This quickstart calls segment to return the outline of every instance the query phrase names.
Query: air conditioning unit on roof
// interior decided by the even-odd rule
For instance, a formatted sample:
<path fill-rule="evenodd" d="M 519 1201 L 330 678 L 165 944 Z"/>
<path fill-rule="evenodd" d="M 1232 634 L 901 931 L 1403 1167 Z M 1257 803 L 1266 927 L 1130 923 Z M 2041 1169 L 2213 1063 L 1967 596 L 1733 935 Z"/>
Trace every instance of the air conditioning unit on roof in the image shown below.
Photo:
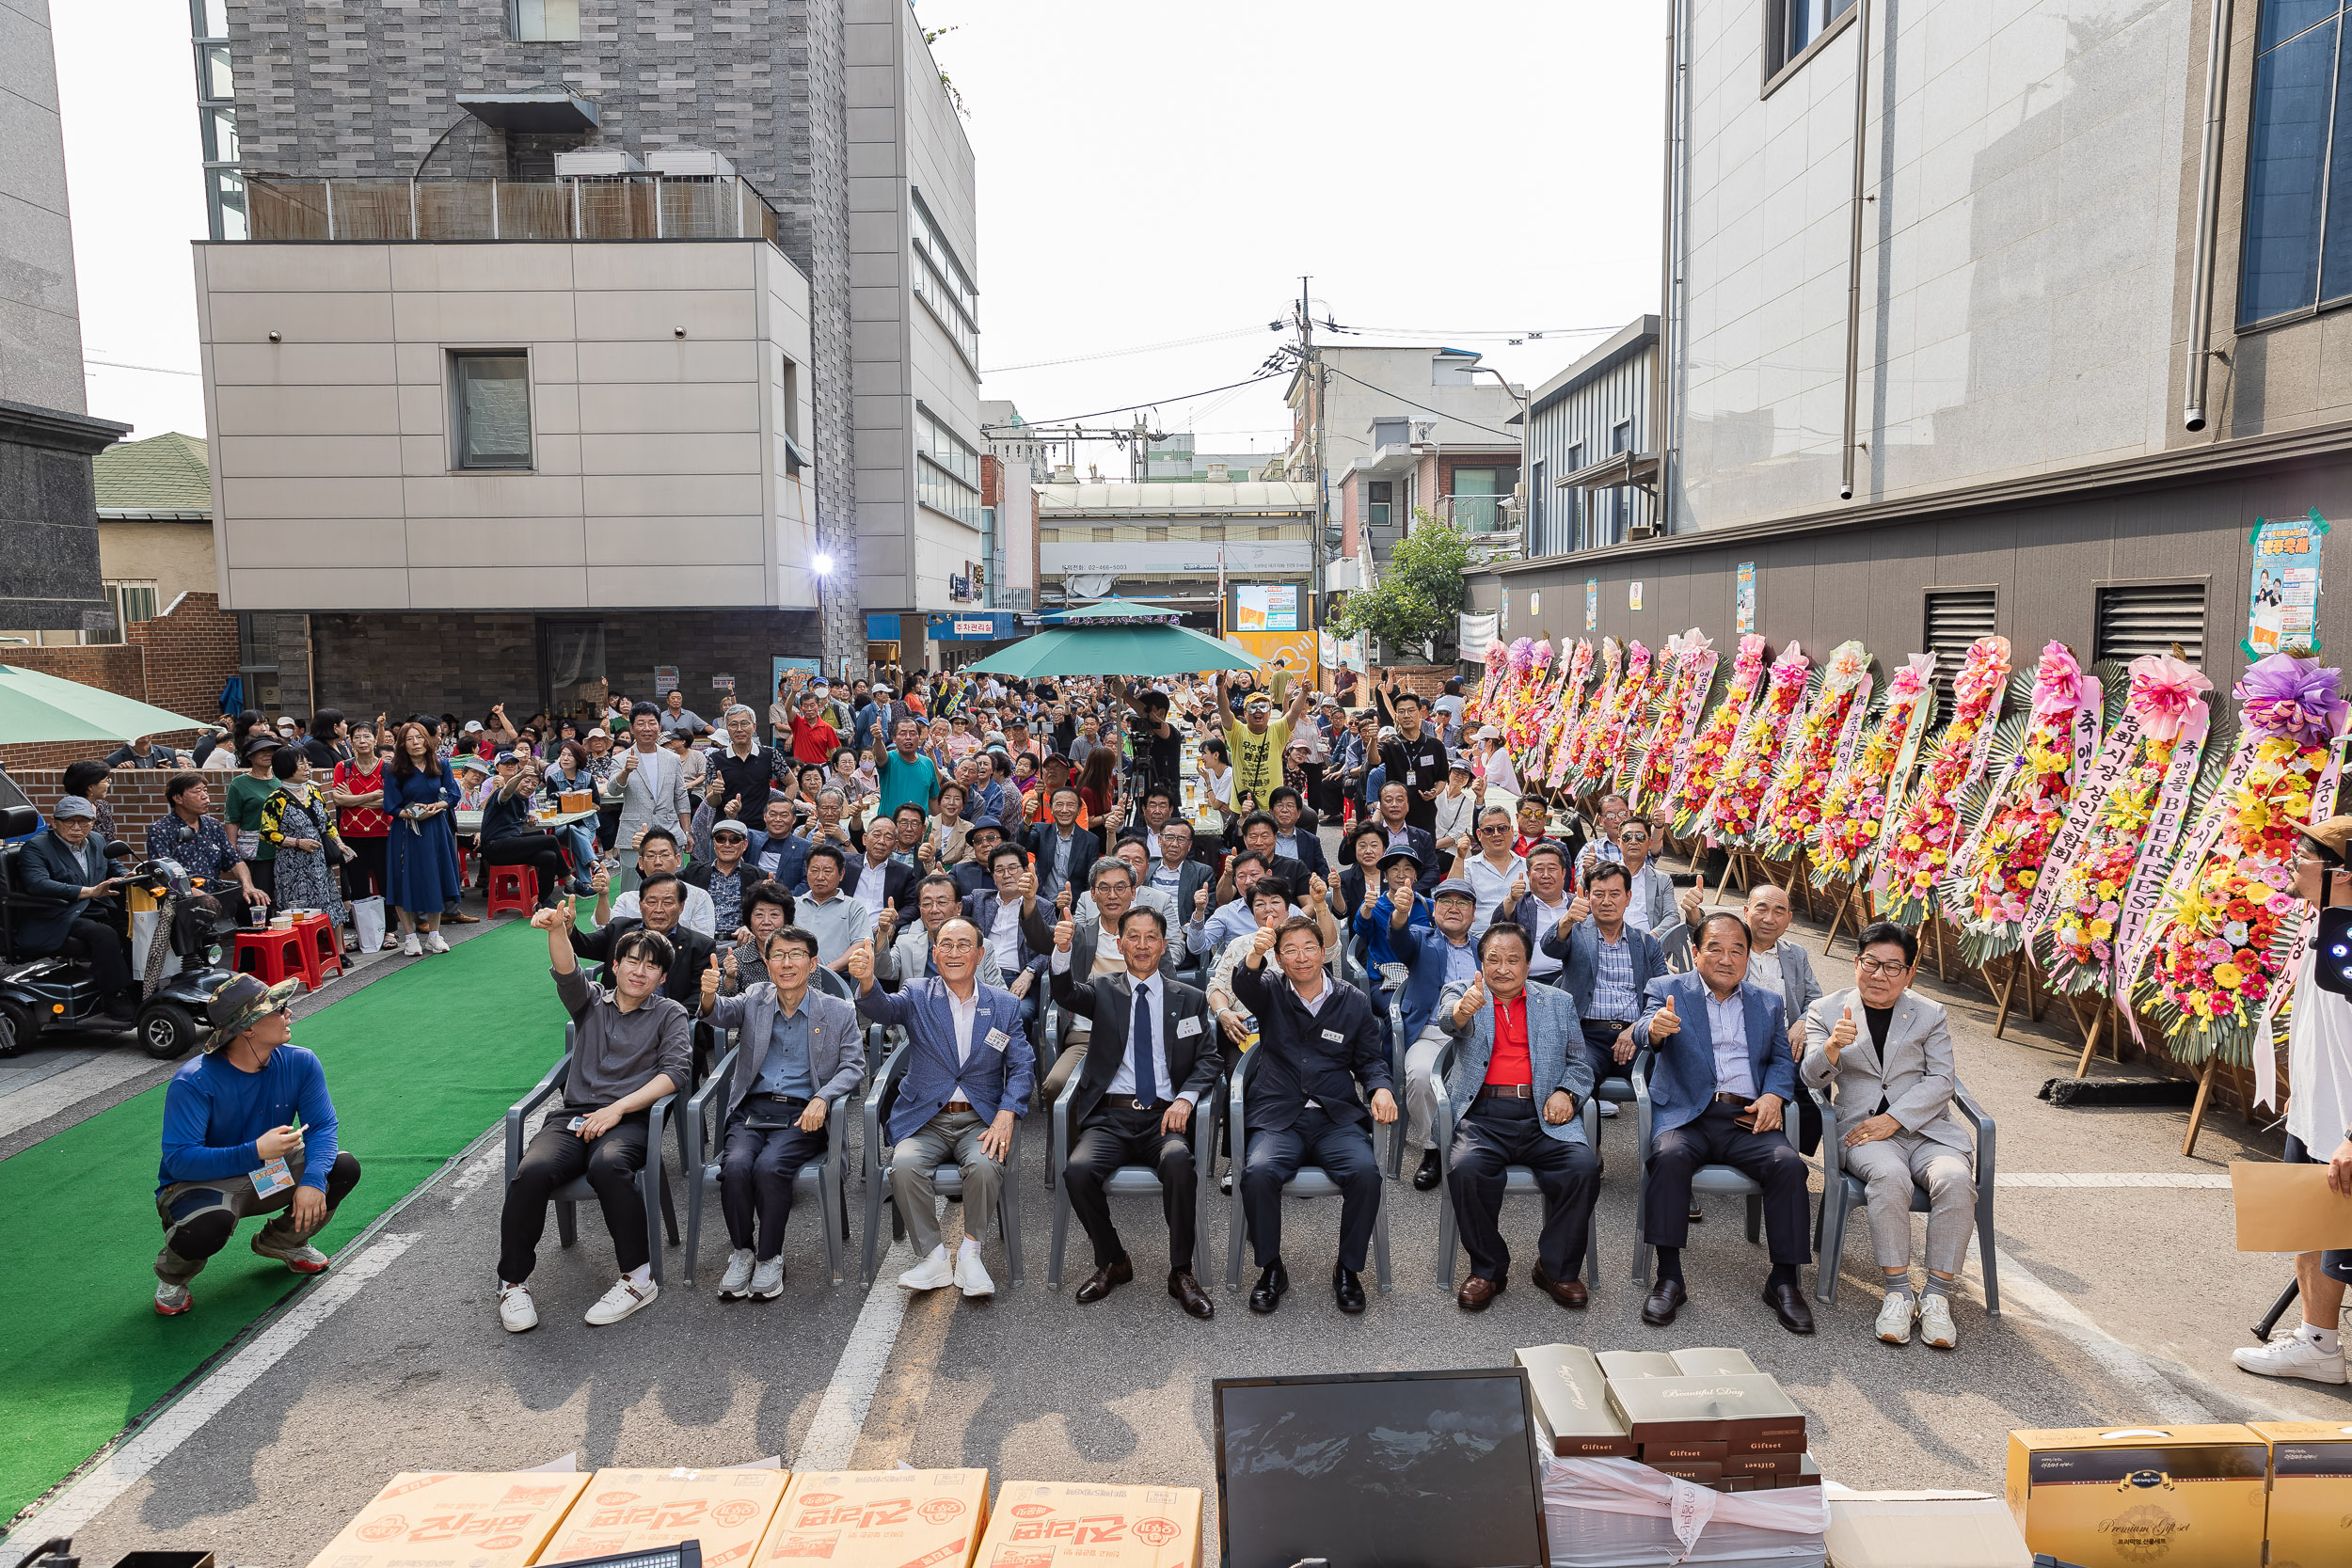
<path fill-rule="evenodd" d="M 555 172 L 559 178 L 586 178 L 617 176 L 645 172 L 645 165 L 637 155 L 618 146 L 594 146 L 557 152 L 555 158 Z"/>
<path fill-rule="evenodd" d="M 655 150 L 647 155 L 646 164 L 653 172 L 668 178 L 718 177 L 733 176 L 737 171 L 730 160 L 716 151 L 684 145 L 673 145 Z"/>

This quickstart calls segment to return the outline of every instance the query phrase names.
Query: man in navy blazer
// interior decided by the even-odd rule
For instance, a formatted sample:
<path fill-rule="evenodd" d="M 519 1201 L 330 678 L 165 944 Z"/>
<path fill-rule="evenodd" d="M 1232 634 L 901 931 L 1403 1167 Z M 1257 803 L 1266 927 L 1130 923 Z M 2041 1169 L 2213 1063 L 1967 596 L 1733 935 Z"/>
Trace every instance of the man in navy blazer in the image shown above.
<path fill-rule="evenodd" d="M 1638 1042 L 1633 1033 L 1651 982 L 1669 974 L 1661 943 L 1649 932 L 1628 919 L 1629 879 L 1622 863 L 1603 862 L 1590 870 L 1582 892 L 1543 942 L 1543 950 L 1563 962 L 1556 984 L 1570 994 L 1581 1024 L 1582 1043 L 1596 1086 L 1607 1077 L 1627 1078 Z"/>
<path fill-rule="evenodd" d="M 1008 990 L 981 985 L 977 976 L 985 939 L 972 920 L 954 915 L 934 935 L 930 957 L 939 975 L 908 981 L 894 995 L 876 987 L 871 939 L 854 944 L 844 966 L 859 987 L 857 1007 L 864 1017 L 907 1030 L 908 1065 L 884 1132 L 896 1146 L 889 1171 L 893 1198 L 920 1260 L 897 1281 L 909 1290 L 929 1291 L 954 1285 L 969 1297 L 993 1294 L 973 1229 L 983 1231 L 1000 1196 L 1015 1119 L 1025 1114 L 1034 1079 L 1034 1058 L 1021 1019 L 1021 1003 Z M 961 1167 L 969 1228 L 952 1263 L 937 1225 L 934 1172 L 951 1158 Z"/>
<path fill-rule="evenodd" d="M 1653 1132 L 1644 1195 L 1643 1240 L 1658 1249 L 1657 1281 L 1641 1315 L 1652 1326 L 1668 1325 L 1687 1297 L 1679 1254 L 1687 1238 L 1692 1176 L 1702 1164 L 1729 1165 L 1760 1184 L 1772 1268 L 1762 1296 L 1790 1333 L 1811 1334 L 1815 1327 L 1797 1273 L 1810 1258 L 1806 1211 L 1807 1167 L 1788 1136 L 1783 1111 L 1796 1094 L 1796 1070 L 1788 1044 L 1781 996 L 1746 981 L 1751 937 L 1742 918 L 1721 910 L 1705 916 L 1695 932 L 1696 970 L 1651 981 L 1640 1028 L 1655 1053 L 1648 1076 Z"/>

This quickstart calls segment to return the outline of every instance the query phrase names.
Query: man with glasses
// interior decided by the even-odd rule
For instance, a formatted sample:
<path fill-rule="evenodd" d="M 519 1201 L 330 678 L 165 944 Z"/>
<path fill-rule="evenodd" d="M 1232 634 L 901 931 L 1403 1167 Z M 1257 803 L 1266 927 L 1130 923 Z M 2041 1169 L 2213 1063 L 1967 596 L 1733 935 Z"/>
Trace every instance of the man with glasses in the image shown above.
<path fill-rule="evenodd" d="M 1946 1351 L 1957 1346 L 1948 1296 L 1966 1254 L 1976 1201 L 1973 1134 L 1951 1108 L 1959 1087 L 1946 1007 L 1911 990 L 1918 942 L 1914 932 L 1882 920 L 1862 929 L 1853 988 L 1823 997 L 1812 1009 L 1801 1076 L 1815 1091 L 1833 1090 L 1837 1121 L 1828 1134 L 1840 1138 L 1844 1167 L 1865 1182 L 1872 1244 L 1887 1288 L 1875 1332 L 1884 1343 L 1908 1344 L 1915 1316 L 1924 1342 Z M 1915 1185 L 1929 1193 L 1924 1293 L 1915 1296 L 1910 1270 L 1913 1252 L 1911 1214 Z"/>
<path fill-rule="evenodd" d="M 1476 909 L 1470 931 L 1472 941 L 1485 932 L 1506 899 L 1514 905 L 1527 892 L 1525 861 L 1513 852 L 1515 830 L 1511 813 L 1499 805 L 1486 808 L 1479 814 L 1477 831 L 1479 852 L 1476 856 L 1456 855 L 1449 879 L 1465 880 L 1475 894 Z"/>

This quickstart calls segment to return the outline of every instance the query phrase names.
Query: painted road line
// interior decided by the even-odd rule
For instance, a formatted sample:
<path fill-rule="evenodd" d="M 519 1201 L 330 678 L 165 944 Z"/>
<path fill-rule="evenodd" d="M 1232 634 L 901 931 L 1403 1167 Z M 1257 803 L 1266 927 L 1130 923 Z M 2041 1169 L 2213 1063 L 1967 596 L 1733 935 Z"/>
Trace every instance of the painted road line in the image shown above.
<path fill-rule="evenodd" d="M 463 1166 L 448 1183 L 449 1205 L 453 1209 L 462 1206 L 472 1193 L 503 1174 L 505 1152 L 504 1141 L 501 1136 L 494 1139 L 480 1155 Z"/>
<path fill-rule="evenodd" d="M 878 1385 L 890 1361 L 905 1314 L 908 1293 L 895 1283 L 897 1276 L 914 1264 L 910 1243 L 902 1239 L 889 1246 L 802 1446 L 789 1465 L 795 1471 L 846 1469 L 854 1451 Z"/>
<path fill-rule="evenodd" d="M 157 1071 L 163 1066 L 137 1048 L 126 1045 L 124 1049 L 98 1053 L 68 1069 L 0 1096 L 0 1138 L 10 1136 L 73 1107 L 85 1100 L 145 1074 Z"/>
<path fill-rule="evenodd" d="M 336 1266 L 326 1280 L 297 1302 L 248 1345 L 110 1453 L 11 1533 L 25 1539 L 75 1535 L 197 1433 L 228 1403 L 265 1374 L 419 1239 L 414 1233 L 382 1234 L 355 1259 Z"/>
<path fill-rule="evenodd" d="M 2000 1173 L 1996 1177 L 1996 1188 L 2020 1188 L 2107 1190 L 2136 1188 L 2164 1188 L 2228 1191 L 2232 1184 L 2227 1174 L 2191 1173 Z"/>

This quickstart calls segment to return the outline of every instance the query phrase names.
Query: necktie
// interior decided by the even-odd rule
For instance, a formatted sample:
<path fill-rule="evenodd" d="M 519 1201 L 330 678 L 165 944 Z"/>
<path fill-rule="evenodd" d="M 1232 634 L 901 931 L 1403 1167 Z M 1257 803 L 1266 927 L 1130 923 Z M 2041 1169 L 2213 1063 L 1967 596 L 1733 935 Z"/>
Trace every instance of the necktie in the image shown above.
<path fill-rule="evenodd" d="M 1135 1011 L 1130 1032 L 1130 1056 L 1135 1077 L 1135 1099 L 1147 1103 L 1157 1101 L 1157 1074 L 1154 1057 L 1150 988 L 1137 984 L 1134 989 Z"/>

